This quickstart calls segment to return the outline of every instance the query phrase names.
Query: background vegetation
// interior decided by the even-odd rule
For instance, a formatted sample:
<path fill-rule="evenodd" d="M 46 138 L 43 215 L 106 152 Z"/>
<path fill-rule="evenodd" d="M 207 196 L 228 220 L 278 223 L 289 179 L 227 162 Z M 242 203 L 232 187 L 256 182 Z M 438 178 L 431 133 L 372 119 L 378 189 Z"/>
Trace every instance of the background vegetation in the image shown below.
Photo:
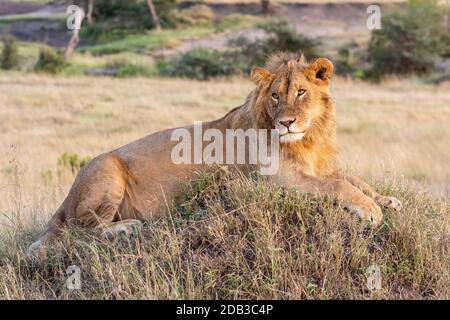
<path fill-rule="evenodd" d="M 284 17 L 277 14 L 276 5 L 272 4 L 269 14 L 263 15 L 260 10 L 258 15 L 238 14 L 217 18 L 213 9 L 204 4 L 178 5 L 176 1 L 153 1 L 163 28 L 160 32 L 154 31 L 154 21 L 150 14 L 147 1 L 140 0 L 128 1 L 123 0 L 113 1 L 98 0 L 92 2 L 91 19 L 85 19 L 81 33 L 84 43 L 78 50 L 84 60 L 96 57 L 95 69 L 109 69 L 103 72 L 107 75 L 136 76 L 152 76 L 159 74 L 164 76 L 189 77 L 200 79 L 238 74 L 247 74 L 253 66 L 264 64 L 265 58 L 276 50 L 297 51 L 301 48 L 307 57 L 312 58 L 323 54 L 334 60 L 339 74 L 370 80 L 378 80 L 385 75 L 418 75 L 428 79 L 445 79 L 449 76 L 448 68 L 438 67 L 448 64 L 447 60 L 450 55 L 450 28 L 448 20 L 450 9 L 435 0 L 410 0 L 405 6 L 390 10 L 382 17 L 382 29 L 373 31 L 367 44 L 363 47 L 351 40 L 336 48 L 328 48 L 321 40 L 298 32 L 298 28 Z M 106 56 L 119 54 L 132 52 L 140 56 L 153 55 L 155 63 L 136 64 L 121 57 L 121 66 L 115 69 L 110 62 L 105 62 Z M 50 72 L 90 73 L 91 66 L 77 64 L 78 56 L 68 61 L 53 61 Z M 4 41 L 3 57 L 5 69 L 18 68 L 17 62 L 21 56 L 19 50 L 11 43 L 12 39 L 9 35 Z M 221 45 L 203 47 L 192 39 L 209 38 L 223 36 Z M 59 59 L 54 54 L 50 57 L 50 50 L 41 51 L 35 70 L 46 70 L 42 59 Z M 238 30 L 252 30 L 261 34 L 256 37 L 248 37 L 249 32 L 230 36 Z M 89 0 L 76 2 L 89 12 Z M 175 49 L 187 41 L 192 43 L 181 50 Z M 170 54 L 166 54 L 167 48 L 174 48 Z M 125 69 L 134 71 L 123 72 L 124 65 L 129 64 Z M 230 35 L 225 38 L 222 33 Z M 3 21 L 11 21 L 4 17 Z M 141 67 L 144 71 L 138 72 Z"/>
<path fill-rule="evenodd" d="M 432 72 L 438 59 L 449 55 L 449 47 L 450 39 L 449 37 L 450 25 L 444 22 L 444 15 L 448 20 L 449 8 L 444 9 L 440 8 L 435 0 L 411 0 L 409 4 L 406 12 L 396 12 L 384 17 L 382 21 L 383 29 L 373 32 L 369 46 L 369 58 L 371 62 L 370 76 L 377 77 L 387 74 L 423 74 Z"/>

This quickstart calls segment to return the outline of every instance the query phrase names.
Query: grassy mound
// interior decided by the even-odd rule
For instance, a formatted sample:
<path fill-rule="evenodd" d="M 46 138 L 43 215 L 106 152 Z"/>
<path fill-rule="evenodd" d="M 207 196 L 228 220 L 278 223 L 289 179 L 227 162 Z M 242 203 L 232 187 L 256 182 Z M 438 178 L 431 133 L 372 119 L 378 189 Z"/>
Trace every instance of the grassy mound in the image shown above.
<path fill-rule="evenodd" d="M 441 299 L 450 297 L 449 212 L 447 201 L 429 198 L 424 192 L 398 185 L 379 186 L 378 191 L 399 197 L 404 203 L 403 212 L 385 211 L 385 224 L 374 230 L 368 229 L 356 218 L 329 199 L 316 199 L 271 185 L 256 176 L 253 180 L 232 176 L 219 170 L 216 174 L 201 174 L 180 196 L 176 205 L 171 210 L 171 217 L 149 222 L 140 237 L 133 240 L 119 239 L 109 242 L 79 230 L 66 230 L 60 243 L 48 249 L 47 261 L 30 261 L 22 256 L 32 232 L 29 227 L 19 226 L 2 232 L 0 255 L 0 298 L 25 298 L 168 299 L 262 298 L 301 299 L 409 299 L 416 298 Z M 81 268 L 81 290 L 66 289 L 66 270 L 72 264 Z M 381 290 L 368 290 L 366 269 L 370 266 L 379 266 L 381 273 Z"/>

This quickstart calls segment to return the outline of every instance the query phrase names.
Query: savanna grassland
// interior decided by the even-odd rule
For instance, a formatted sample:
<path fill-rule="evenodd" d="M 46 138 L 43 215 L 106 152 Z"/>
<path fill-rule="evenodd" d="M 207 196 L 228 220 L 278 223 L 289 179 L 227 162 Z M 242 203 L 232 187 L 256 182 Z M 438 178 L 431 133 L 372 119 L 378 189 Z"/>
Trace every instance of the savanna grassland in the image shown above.
<path fill-rule="evenodd" d="M 123 299 L 138 298 L 158 299 L 163 298 L 263 298 L 302 299 L 380 298 L 384 299 L 445 298 L 450 297 L 449 260 L 449 214 L 448 198 L 450 183 L 449 151 L 450 92 L 448 83 L 428 85 L 418 80 L 388 80 L 378 85 L 360 81 L 336 78 L 331 85 L 337 108 L 340 160 L 343 167 L 372 181 L 379 191 L 399 198 L 405 204 L 401 212 L 385 211 L 385 224 L 374 230 L 367 229 L 358 220 L 328 198 L 319 201 L 268 185 L 264 181 L 231 176 L 219 169 L 216 175 L 201 176 L 181 195 L 177 206 L 167 205 L 171 218 L 148 222 L 139 238 L 133 240 L 117 239 L 110 242 L 79 230 L 66 230 L 60 243 L 49 249 L 47 261 L 33 261 L 23 257 L 26 247 L 37 235 L 68 190 L 81 160 L 115 148 L 157 130 L 216 118 L 242 103 L 253 86 L 251 82 L 240 77 L 207 81 L 155 78 L 124 79 L 27 75 L 12 72 L 0 74 L 0 188 L 1 192 L 0 297 L 8 299 L 77 298 Z M 66 287 L 66 268 L 74 263 L 82 269 L 82 290 L 69 291 Z M 383 279 L 381 290 L 371 291 L 366 288 L 366 270 L 371 264 L 380 266 Z"/>

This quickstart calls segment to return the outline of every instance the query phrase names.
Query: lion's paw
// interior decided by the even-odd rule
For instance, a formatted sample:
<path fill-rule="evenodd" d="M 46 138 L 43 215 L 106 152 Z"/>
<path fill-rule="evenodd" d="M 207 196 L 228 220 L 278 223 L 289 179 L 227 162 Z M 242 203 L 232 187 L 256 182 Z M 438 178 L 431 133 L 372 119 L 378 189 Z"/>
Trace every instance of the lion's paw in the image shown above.
<path fill-rule="evenodd" d="M 402 207 L 402 205 L 401 201 L 394 197 L 386 196 L 380 196 L 374 199 L 379 206 L 384 207 L 391 208 L 395 210 L 400 211 Z"/>
<path fill-rule="evenodd" d="M 28 247 L 26 255 L 28 258 L 33 259 L 37 258 L 41 255 L 44 248 L 44 244 L 42 240 L 43 239 L 38 239 L 38 240 L 34 242 Z"/>
<path fill-rule="evenodd" d="M 123 235 L 130 239 L 136 238 L 142 229 L 142 222 L 138 220 L 132 219 L 122 220 L 111 225 L 102 232 L 102 236 L 111 239 L 115 238 L 117 236 Z"/>
<path fill-rule="evenodd" d="M 372 227 L 376 227 L 380 225 L 383 219 L 383 215 L 380 207 L 370 198 L 367 197 L 346 205 L 346 208 L 350 211 L 355 214 L 363 220 L 368 222 Z"/>

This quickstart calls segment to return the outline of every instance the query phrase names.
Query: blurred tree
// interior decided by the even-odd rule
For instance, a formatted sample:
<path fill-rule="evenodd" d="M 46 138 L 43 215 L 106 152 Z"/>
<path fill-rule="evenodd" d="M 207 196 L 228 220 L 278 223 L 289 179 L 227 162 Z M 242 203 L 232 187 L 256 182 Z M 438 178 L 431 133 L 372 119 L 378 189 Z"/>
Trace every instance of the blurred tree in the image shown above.
<path fill-rule="evenodd" d="M 147 0 L 147 3 L 151 14 L 152 20 L 155 26 L 155 30 L 158 31 L 162 30 L 161 29 L 161 26 L 160 21 L 158 16 L 154 5 L 152 0 Z"/>
<path fill-rule="evenodd" d="M 176 0 L 77 0 L 85 9 L 87 22 L 91 28 L 90 32 L 99 33 L 111 32 L 113 30 L 147 29 L 154 28 L 158 30 L 164 27 L 170 27 L 174 26 L 173 15 L 173 11 L 177 5 Z"/>
<path fill-rule="evenodd" d="M 250 71 L 252 67 L 264 65 L 267 57 L 276 51 L 298 52 L 300 49 L 307 58 L 312 58 L 320 56 L 318 47 L 322 44 L 318 41 L 305 35 L 298 33 L 293 25 L 284 20 L 278 20 L 262 25 L 261 28 L 265 31 L 267 36 L 263 38 L 250 41 L 246 38 L 240 37 L 230 42 L 231 45 L 241 52 L 240 62 L 247 66 L 245 70 L 246 72 Z"/>
<path fill-rule="evenodd" d="M 261 0 L 262 11 L 265 15 L 266 14 L 270 13 L 270 0 Z"/>
<path fill-rule="evenodd" d="M 0 66 L 2 69 L 9 70 L 15 68 L 18 64 L 19 59 L 18 50 L 16 39 L 12 36 L 8 35 L 2 37 L 3 46 L 2 51 L 0 58 Z"/>
<path fill-rule="evenodd" d="M 89 26 L 92 26 L 94 24 L 93 21 L 93 13 L 95 5 L 95 0 L 88 0 L 87 6 L 87 10 L 85 10 L 87 13 L 87 17 L 86 15 L 87 21 Z"/>
<path fill-rule="evenodd" d="M 407 12 L 395 12 L 386 16 L 382 20 L 382 29 L 373 31 L 369 45 L 369 58 L 372 66 L 369 72 L 370 76 L 376 79 L 385 74 L 405 74 L 412 73 L 423 74 L 431 71 L 437 58 L 445 54 L 445 48 L 448 43 L 448 34 L 444 25 L 442 9 L 436 0 L 409 0 Z"/>

